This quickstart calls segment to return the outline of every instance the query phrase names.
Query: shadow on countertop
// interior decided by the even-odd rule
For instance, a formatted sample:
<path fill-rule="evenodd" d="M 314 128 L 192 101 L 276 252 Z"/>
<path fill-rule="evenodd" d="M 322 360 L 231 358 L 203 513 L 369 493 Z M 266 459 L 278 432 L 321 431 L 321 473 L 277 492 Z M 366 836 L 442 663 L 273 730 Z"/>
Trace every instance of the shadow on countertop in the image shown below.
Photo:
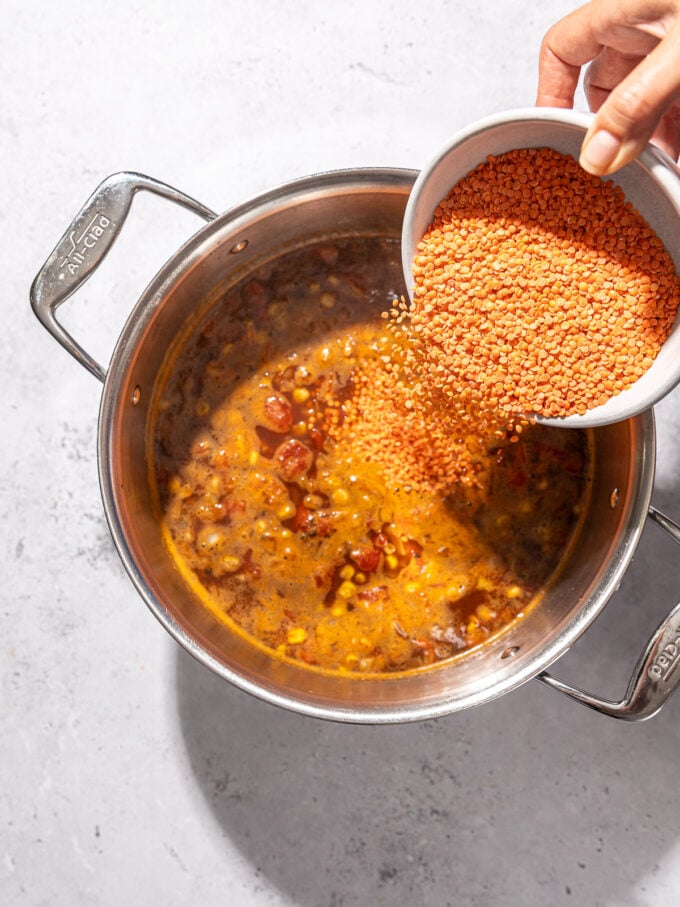
<path fill-rule="evenodd" d="M 631 905 L 646 903 L 645 891 L 656 887 L 665 859 L 680 837 L 675 790 L 680 747 L 679 696 L 649 722 L 632 726 L 600 716 L 533 682 L 490 704 L 441 719 L 398 726 L 347 726 L 299 716 L 261 702 L 231 687 L 178 649 L 176 680 L 179 719 L 194 776 L 219 825 L 265 883 L 274 887 L 292 904 L 314 907 L 419 903 L 433 905 Z M 680 561 L 675 544 L 656 527 L 648 526 L 622 586 L 593 626 L 553 670 L 555 674 L 605 696 L 619 697 L 650 632 L 680 596 Z M 675 491 L 659 496 L 655 503 L 676 520 L 679 516 Z"/>

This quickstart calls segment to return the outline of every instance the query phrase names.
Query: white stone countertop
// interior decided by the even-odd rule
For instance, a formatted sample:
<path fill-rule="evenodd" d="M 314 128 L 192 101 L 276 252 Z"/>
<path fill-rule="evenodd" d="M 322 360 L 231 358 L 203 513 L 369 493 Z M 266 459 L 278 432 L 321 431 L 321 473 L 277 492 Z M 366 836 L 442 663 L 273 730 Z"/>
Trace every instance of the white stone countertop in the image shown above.
<path fill-rule="evenodd" d="M 2 271 L 0 357 L 0 525 L 3 574 L 0 739 L 0 904 L 39 907 L 146 905 L 352 907 L 356 905 L 661 907 L 677 903 L 680 889 L 680 699 L 672 700 L 652 721 L 632 726 L 601 717 L 533 681 L 487 706 L 435 720 L 396 726 L 349 726 L 290 714 L 233 688 L 186 655 L 153 618 L 128 579 L 109 535 L 98 487 L 96 445 L 100 385 L 47 334 L 29 310 L 29 285 L 70 220 L 101 178 L 124 168 L 148 173 L 221 210 L 292 179 L 322 170 L 369 165 L 420 167 L 456 129 L 490 112 L 533 104 L 539 39 L 550 24 L 573 7 L 569 0 L 408 3 L 403 0 L 132 2 L 75 4 L 4 0 L 0 48 L 0 210 Z M 621 587 L 595 623 L 553 670 L 557 675 L 607 696 L 618 697 L 649 634 L 680 594 L 680 559 L 674 543 L 649 524 Z M 160 266 L 199 225 L 195 217 L 160 200 L 140 196 L 115 248 L 85 288 L 62 310 L 65 322 L 94 356 L 106 363 L 128 312 Z M 654 502 L 672 517 L 680 518 L 680 394 L 676 391 L 657 407 L 658 463 Z"/>

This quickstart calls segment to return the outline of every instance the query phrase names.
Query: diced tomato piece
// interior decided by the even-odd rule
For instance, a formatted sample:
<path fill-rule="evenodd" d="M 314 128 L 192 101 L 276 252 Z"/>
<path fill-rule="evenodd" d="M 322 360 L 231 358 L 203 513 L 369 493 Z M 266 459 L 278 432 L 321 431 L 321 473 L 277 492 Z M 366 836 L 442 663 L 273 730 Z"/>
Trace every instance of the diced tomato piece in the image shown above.
<path fill-rule="evenodd" d="M 379 564 L 381 552 L 371 544 L 366 544 L 353 547 L 350 551 L 350 557 L 362 573 L 369 573 L 375 571 Z"/>
<path fill-rule="evenodd" d="M 317 535 L 324 537 L 328 537 L 333 531 L 333 520 L 330 515 L 321 511 L 316 511 L 313 520 Z"/>
<path fill-rule="evenodd" d="M 408 539 L 404 544 L 405 544 L 406 553 L 409 558 L 415 557 L 417 558 L 421 556 L 423 551 L 423 547 L 416 540 L 412 539 Z"/>
<path fill-rule="evenodd" d="M 275 452 L 274 458 L 278 465 L 278 473 L 285 482 L 295 482 L 302 478 L 310 469 L 314 461 L 314 453 L 303 443 L 295 439 L 289 439 L 281 444 Z"/>
<path fill-rule="evenodd" d="M 387 586 L 375 586 L 367 589 L 362 589 L 357 596 L 361 601 L 369 603 L 374 603 L 385 599 L 387 595 Z"/>
<path fill-rule="evenodd" d="M 302 646 L 298 651 L 298 657 L 305 662 L 312 665 L 317 664 L 318 660 L 311 646 Z"/>
<path fill-rule="evenodd" d="M 292 530 L 303 534 L 316 535 L 323 537 L 329 536 L 333 530 L 333 521 L 329 514 L 322 511 L 312 511 L 299 502 L 295 514 L 287 524 Z"/>
<path fill-rule="evenodd" d="M 296 532 L 304 532 L 308 531 L 312 511 L 300 503 L 297 506 L 296 513 L 291 519 L 289 524 L 291 529 Z"/>
<path fill-rule="evenodd" d="M 314 446 L 317 451 L 322 450 L 324 442 L 324 437 L 322 433 L 319 429 L 314 428 L 309 431 L 309 436 Z"/>
<path fill-rule="evenodd" d="M 223 502 L 225 510 L 229 515 L 242 514 L 246 512 L 247 505 L 244 499 L 226 498 Z"/>
<path fill-rule="evenodd" d="M 316 587 L 320 589 L 325 586 L 329 586 L 332 581 L 334 569 L 330 566 L 317 569 L 314 573 L 314 579 Z"/>
<path fill-rule="evenodd" d="M 290 429 L 293 419 L 293 411 L 291 403 L 283 394 L 276 393 L 267 397 L 264 403 L 264 421 L 266 426 L 273 431 L 280 433 L 285 433 Z"/>

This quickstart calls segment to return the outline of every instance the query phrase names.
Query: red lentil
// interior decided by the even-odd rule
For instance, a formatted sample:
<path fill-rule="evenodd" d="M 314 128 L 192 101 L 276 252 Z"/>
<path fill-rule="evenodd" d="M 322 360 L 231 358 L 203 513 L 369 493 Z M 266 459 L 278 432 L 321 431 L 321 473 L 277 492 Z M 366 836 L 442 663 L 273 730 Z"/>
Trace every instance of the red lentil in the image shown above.
<path fill-rule="evenodd" d="M 460 408 L 480 407 L 498 413 L 510 423 L 518 414 L 560 417 L 583 413 L 632 385 L 650 366 L 671 329 L 680 302 L 680 282 L 665 247 L 617 186 L 584 172 L 573 158 L 547 148 L 517 150 L 489 158 L 456 184 L 437 209 L 415 257 L 413 306 L 408 313 L 396 312 L 396 321 L 406 326 L 412 342 L 412 363 L 420 378 Z"/>
<path fill-rule="evenodd" d="M 458 483 L 475 484 L 476 464 L 484 460 L 489 445 L 503 432 L 490 430 L 486 423 L 482 431 L 471 419 L 465 420 L 445 407 L 422 385 L 408 383 L 407 364 L 410 360 L 409 353 L 392 340 L 390 352 L 378 358 L 365 357 L 358 363 L 353 376 L 353 393 L 342 405 L 342 419 L 338 419 L 332 435 L 340 447 L 380 464 L 388 486 L 426 494 L 446 493 Z"/>

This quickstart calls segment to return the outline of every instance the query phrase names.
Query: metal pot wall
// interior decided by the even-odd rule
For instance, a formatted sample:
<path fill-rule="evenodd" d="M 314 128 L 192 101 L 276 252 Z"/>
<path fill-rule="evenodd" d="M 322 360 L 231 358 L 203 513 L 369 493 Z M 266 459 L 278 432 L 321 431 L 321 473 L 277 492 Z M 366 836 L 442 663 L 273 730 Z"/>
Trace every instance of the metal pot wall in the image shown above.
<path fill-rule="evenodd" d="M 136 588 L 163 626 L 197 659 L 234 684 L 269 701 L 306 714 L 346 721 L 375 723 L 429 718 L 485 703 L 534 677 L 605 713 L 631 720 L 649 717 L 659 709 L 677 683 L 673 670 L 680 655 L 680 605 L 673 609 L 651 639 L 634 672 L 627 694 L 620 703 L 607 702 L 569 687 L 545 673 L 545 669 L 572 645 L 607 603 L 630 562 L 648 515 L 680 542 L 680 528 L 649 506 L 654 481 L 655 439 L 652 411 L 594 431 L 594 480 L 592 497 L 579 539 L 539 607 L 484 646 L 443 664 L 398 676 L 380 678 L 326 674 L 274 658 L 215 620 L 188 589 L 165 549 L 151 503 L 147 470 L 147 423 L 155 380 L 163 359 L 200 302 L 207 305 L 262 260 L 321 237 L 364 234 L 399 237 L 405 207 L 416 173 L 404 170 L 360 169 L 318 175 L 293 182 L 219 216 L 184 194 L 140 174 L 118 173 L 104 180 L 77 216 L 32 284 L 31 301 L 36 314 L 55 338 L 104 384 L 98 431 L 99 472 L 105 511 L 116 547 Z M 111 247 L 138 190 L 148 190 L 187 207 L 208 221 L 162 268 L 137 302 L 118 340 L 106 371 L 71 338 L 55 317 L 56 310 L 90 275 Z"/>

